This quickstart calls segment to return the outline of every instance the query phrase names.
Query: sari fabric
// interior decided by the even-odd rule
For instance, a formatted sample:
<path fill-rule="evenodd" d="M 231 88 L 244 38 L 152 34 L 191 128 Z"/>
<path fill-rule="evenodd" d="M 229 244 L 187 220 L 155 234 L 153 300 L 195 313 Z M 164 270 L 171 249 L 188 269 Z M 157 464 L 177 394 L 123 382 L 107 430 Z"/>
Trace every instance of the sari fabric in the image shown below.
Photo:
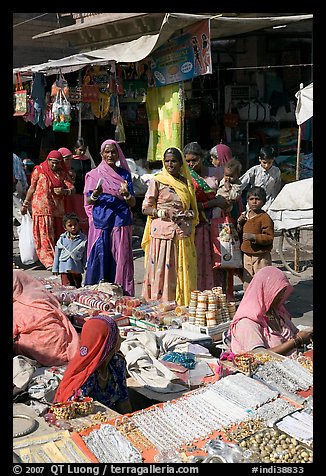
<path fill-rule="evenodd" d="M 61 310 L 60 304 L 53 294 L 46 290 L 43 285 L 25 271 L 13 270 L 13 326 L 14 348 L 15 353 L 37 360 L 41 365 L 49 367 L 53 365 L 63 365 L 72 359 L 78 348 L 79 342 L 79 337 L 75 329 L 67 317 Z"/>

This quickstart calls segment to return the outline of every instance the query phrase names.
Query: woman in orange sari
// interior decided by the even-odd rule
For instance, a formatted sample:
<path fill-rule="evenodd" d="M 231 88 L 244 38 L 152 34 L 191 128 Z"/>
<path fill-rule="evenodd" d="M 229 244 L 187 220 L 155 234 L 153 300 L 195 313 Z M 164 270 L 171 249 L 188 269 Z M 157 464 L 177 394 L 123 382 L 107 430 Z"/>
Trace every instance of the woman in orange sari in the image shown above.
<path fill-rule="evenodd" d="M 61 153 L 56 150 L 52 150 L 48 155 L 45 161 L 34 168 L 31 178 L 31 185 L 27 191 L 25 200 L 21 208 L 22 215 L 26 214 L 31 201 L 32 208 L 33 230 L 34 241 L 37 255 L 41 263 L 50 271 L 53 265 L 55 245 L 60 235 L 64 231 L 62 223 L 62 219 L 65 213 L 64 197 L 74 192 L 74 186 L 65 164 Z"/>

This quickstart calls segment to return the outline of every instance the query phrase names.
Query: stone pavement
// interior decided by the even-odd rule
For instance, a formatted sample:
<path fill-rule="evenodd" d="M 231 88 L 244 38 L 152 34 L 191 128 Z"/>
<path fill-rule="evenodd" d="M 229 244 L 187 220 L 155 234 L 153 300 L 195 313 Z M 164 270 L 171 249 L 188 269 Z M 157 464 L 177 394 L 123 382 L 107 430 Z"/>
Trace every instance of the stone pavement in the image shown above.
<path fill-rule="evenodd" d="M 294 288 L 293 292 L 290 296 L 288 301 L 286 307 L 293 317 L 296 326 L 313 326 L 313 267 L 308 268 L 300 277 L 295 276 L 291 273 L 285 270 L 280 261 L 277 251 L 277 242 L 278 238 L 275 238 L 272 254 L 273 264 L 279 267 L 285 272 Z M 46 271 L 41 263 L 38 262 L 29 266 L 25 266 L 21 264 L 19 253 L 17 232 L 14 226 L 13 235 L 13 261 L 21 268 L 26 269 L 29 273 L 35 277 L 45 277 L 52 276 L 51 271 Z M 135 293 L 137 297 L 141 296 L 142 283 L 144 274 L 144 256 L 142 251 L 139 246 L 141 240 L 134 240 L 134 247 L 135 286 Z M 241 298 L 242 284 L 239 278 L 235 277 L 234 285 L 236 301 Z"/>

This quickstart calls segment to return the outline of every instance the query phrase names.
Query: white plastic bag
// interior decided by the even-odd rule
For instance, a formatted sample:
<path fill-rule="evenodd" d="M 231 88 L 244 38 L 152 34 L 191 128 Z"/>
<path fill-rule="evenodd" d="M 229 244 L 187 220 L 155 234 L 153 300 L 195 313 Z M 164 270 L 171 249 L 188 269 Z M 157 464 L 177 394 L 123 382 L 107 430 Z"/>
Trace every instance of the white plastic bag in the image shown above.
<path fill-rule="evenodd" d="M 26 215 L 22 215 L 22 219 L 21 224 L 17 229 L 19 237 L 19 246 L 21 262 L 26 265 L 34 264 L 38 259 L 36 252 L 33 235 L 33 224 L 31 216 L 28 212 Z"/>

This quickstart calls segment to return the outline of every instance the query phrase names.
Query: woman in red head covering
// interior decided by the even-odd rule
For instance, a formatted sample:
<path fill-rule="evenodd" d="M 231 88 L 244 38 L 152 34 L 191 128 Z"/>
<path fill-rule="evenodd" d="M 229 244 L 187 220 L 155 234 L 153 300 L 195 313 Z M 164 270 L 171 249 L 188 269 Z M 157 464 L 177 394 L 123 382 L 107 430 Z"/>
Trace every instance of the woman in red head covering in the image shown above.
<path fill-rule="evenodd" d="M 126 383 L 126 373 L 125 360 L 123 356 L 119 351 L 121 340 L 116 322 L 111 317 L 103 315 L 98 315 L 87 320 L 83 326 L 80 339 L 80 346 L 74 357 L 69 363 L 55 395 L 54 402 L 64 402 L 76 398 L 88 396 L 112 409 L 122 413 L 132 412 Z"/>
<path fill-rule="evenodd" d="M 51 270 L 53 265 L 55 244 L 60 235 L 64 230 L 62 224 L 62 219 L 65 213 L 65 208 L 64 197 L 74 192 L 74 186 L 65 164 L 62 154 L 57 150 L 52 150 L 44 161 L 35 167 L 32 173 L 31 180 L 31 184 L 26 194 L 26 197 L 21 208 L 22 215 L 26 214 L 31 204 L 32 217 L 33 221 L 33 236 L 37 254 L 40 261 L 47 269 Z"/>

